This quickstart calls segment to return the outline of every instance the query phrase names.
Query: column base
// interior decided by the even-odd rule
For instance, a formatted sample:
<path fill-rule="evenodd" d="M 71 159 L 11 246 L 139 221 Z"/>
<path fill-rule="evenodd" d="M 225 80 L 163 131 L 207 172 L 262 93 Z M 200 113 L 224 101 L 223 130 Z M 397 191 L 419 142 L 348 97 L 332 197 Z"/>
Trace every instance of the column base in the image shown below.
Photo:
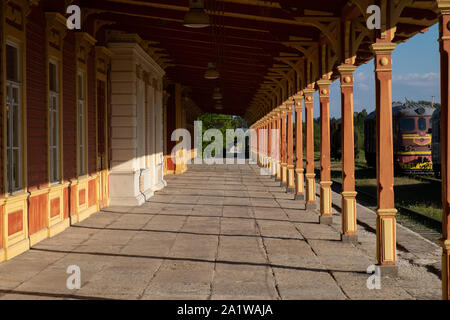
<path fill-rule="evenodd" d="M 320 212 L 321 216 L 331 216 L 332 212 L 331 188 L 332 182 L 330 181 L 321 181 L 320 184 Z"/>
<path fill-rule="evenodd" d="M 344 191 L 341 193 L 342 199 L 341 211 L 342 227 L 342 233 L 347 235 L 348 234 L 356 234 L 357 230 L 357 223 L 356 202 L 356 198 L 357 192 L 351 191 Z"/>
<path fill-rule="evenodd" d="M 287 177 L 288 173 L 287 165 L 286 163 L 282 163 L 281 165 L 282 173 L 281 171 L 282 175 L 282 185 L 287 186 L 288 182 L 288 175 Z"/>
<path fill-rule="evenodd" d="M 396 265 L 378 265 L 376 266 L 380 268 L 380 273 L 382 277 L 397 277 L 398 275 L 398 266 Z"/>
<path fill-rule="evenodd" d="M 314 205 L 314 208 L 316 208 L 315 199 L 316 201 L 316 197 L 315 178 L 315 174 L 313 173 L 308 173 L 304 176 L 306 176 L 306 188 L 305 197 L 307 204 Z"/>
<path fill-rule="evenodd" d="M 341 241 L 344 243 L 348 243 L 357 244 L 358 240 L 358 235 L 356 234 L 341 234 Z"/>
<path fill-rule="evenodd" d="M 278 161 L 277 164 L 277 170 L 276 179 L 277 181 L 281 181 L 282 179 L 282 173 L 281 162 Z"/>
<path fill-rule="evenodd" d="M 287 193 L 291 194 L 295 194 L 296 192 L 295 188 L 289 188 L 289 186 L 286 190 Z"/>
<path fill-rule="evenodd" d="M 295 176 L 294 165 L 289 165 L 287 166 L 288 184 L 288 188 L 290 189 L 294 189 L 295 191 Z"/>
<path fill-rule="evenodd" d="M 317 208 L 317 204 L 315 203 L 306 203 L 305 205 L 305 209 L 308 210 L 316 210 Z"/>
<path fill-rule="evenodd" d="M 296 180 L 295 184 L 296 186 L 296 191 L 297 195 L 296 196 L 296 200 L 305 200 L 305 197 L 304 192 L 305 192 L 304 187 L 304 169 L 302 168 L 296 168 L 295 170 L 296 176 Z"/>
<path fill-rule="evenodd" d="M 319 223 L 325 225 L 332 225 L 333 223 L 333 217 L 331 216 L 320 216 L 319 219 Z"/>
<path fill-rule="evenodd" d="M 296 200 L 304 201 L 305 200 L 305 196 L 302 192 L 302 194 L 296 194 L 295 199 Z"/>

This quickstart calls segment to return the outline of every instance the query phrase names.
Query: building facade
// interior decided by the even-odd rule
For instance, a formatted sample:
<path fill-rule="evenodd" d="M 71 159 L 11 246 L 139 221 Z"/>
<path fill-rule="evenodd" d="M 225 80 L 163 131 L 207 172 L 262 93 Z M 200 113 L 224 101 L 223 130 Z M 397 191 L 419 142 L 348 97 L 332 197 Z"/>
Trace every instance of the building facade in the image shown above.
<path fill-rule="evenodd" d="M 0 182 L 0 261 L 11 259 L 45 238 L 54 236 L 73 224 L 78 223 L 108 205 L 140 205 L 165 186 L 164 174 L 184 172 L 170 160 L 170 148 L 174 144 L 163 139 L 171 139 L 170 129 L 181 126 L 184 113 L 179 84 L 167 85 L 164 77 L 165 71 L 152 55 L 151 45 L 135 34 L 116 31 L 106 31 L 102 28 L 106 23 L 84 19 L 87 27 L 80 31 L 67 29 L 64 4 L 47 8 L 39 1 L 13 0 L 2 1 L 0 13 L 0 100 L 3 107 L 0 116 Z M 178 100 L 167 106 L 171 96 Z"/>

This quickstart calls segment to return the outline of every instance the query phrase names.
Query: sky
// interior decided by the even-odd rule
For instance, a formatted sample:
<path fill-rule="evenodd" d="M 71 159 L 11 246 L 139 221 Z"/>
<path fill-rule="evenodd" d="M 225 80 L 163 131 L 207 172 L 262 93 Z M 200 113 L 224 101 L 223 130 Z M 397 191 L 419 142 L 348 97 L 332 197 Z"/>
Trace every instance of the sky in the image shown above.
<path fill-rule="evenodd" d="M 424 100 L 431 101 L 433 96 L 435 96 L 435 101 L 440 103 L 440 65 L 438 35 L 438 24 L 436 24 L 423 34 L 418 34 L 404 43 L 399 44 L 393 52 L 392 95 L 393 93 L 393 101 L 405 101 L 405 97 L 409 100 Z M 375 97 L 374 64 L 373 59 L 366 64 L 360 66 L 355 72 L 354 101 L 354 111 L 358 112 L 364 109 L 371 113 L 375 108 Z M 341 113 L 340 108 L 340 84 L 337 79 L 330 87 L 330 117 L 340 118 Z M 314 97 L 314 117 L 319 117 L 320 112 L 318 91 Z"/>

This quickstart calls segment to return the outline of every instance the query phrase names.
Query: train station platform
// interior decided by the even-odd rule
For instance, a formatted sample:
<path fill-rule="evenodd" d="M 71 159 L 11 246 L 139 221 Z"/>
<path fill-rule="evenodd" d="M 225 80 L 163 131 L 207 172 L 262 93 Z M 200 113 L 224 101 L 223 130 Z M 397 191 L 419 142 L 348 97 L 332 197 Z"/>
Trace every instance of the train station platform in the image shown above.
<path fill-rule="evenodd" d="M 440 247 L 399 225 L 397 235 L 399 276 L 381 278 L 381 288 L 369 290 L 367 268 L 376 263 L 374 224 L 376 214 L 358 205 L 358 241 L 357 245 L 340 242 L 340 216 L 334 207 L 333 225 L 320 225 L 317 211 L 306 211 L 304 202 L 296 200 L 268 177 L 259 175 L 259 167 L 252 165 L 192 165 L 185 174 L 167 177 L 168 186 L 140 207 L 110 207 L 73 226 L 53 238 L 44 240 L 25 253 L 0 265 L 0 299 L 262 299 L 441 299 L 441 281 L 439 277 Z M 66 285 L 68 266 L 79 266 L 82 287 L 78 290 L 69 290 Z M 340 197 L 335 193 L 332 201 L 339 205 Z"/>

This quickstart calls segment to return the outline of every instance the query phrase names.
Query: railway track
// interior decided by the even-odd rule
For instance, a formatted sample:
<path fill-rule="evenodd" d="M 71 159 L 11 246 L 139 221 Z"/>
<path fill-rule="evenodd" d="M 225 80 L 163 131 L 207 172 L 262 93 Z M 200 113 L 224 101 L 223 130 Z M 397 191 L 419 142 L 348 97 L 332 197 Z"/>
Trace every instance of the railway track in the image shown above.
<path fill-rule="evenodd" d="M 429 240 L 435 242 L 440 238 L 441 238 L 442 222 L 436 219 L 423 214 L 417 211 L 406 208 L 402 206 L 396 205 L 396 209 L 398 210 L 397 218 L 397 222 L 413 231 L 418 233 Z M 377 200 L 376 196 L 355 188 L 358 193 L 357 199 L 360 200 L 368 199 L 372 201 L 372 203 Z M 342 189 L 342 185 L 339 181 L 332 180 L 334 185 L 339 186 L 339 189 Z M 366 202 L 370 208 L 370 202 Z"/>
<path fill-rule="evenodd" d="M 395 206 L 398 211 L 397 218 L 397 222 L 415 232 L 420 234 L 425 238 L 436 243 L 439 238 L 441 238 L 442 222 L 434 218 L 417 211 L 398 205 Z M 358 193 L 357 200 L 364 205 L 372 208 L 376 207 L 376 203 L 377 199 L 376 195 L 371 194 L 357 188 L 355 189 Z M 333 183 L 332 189 L 333 188 L 335 192 L 341 192 L 342 188 L 342 183 L 332 179 Z M 422 181 L 439 183 L 439 180 L 433 179 L 429 180 L 426 178 Z M 363 165 L 355 164 L 358 166 L 363 167 Z M 320 175 L 320 170 L 316 174 Z"/>

